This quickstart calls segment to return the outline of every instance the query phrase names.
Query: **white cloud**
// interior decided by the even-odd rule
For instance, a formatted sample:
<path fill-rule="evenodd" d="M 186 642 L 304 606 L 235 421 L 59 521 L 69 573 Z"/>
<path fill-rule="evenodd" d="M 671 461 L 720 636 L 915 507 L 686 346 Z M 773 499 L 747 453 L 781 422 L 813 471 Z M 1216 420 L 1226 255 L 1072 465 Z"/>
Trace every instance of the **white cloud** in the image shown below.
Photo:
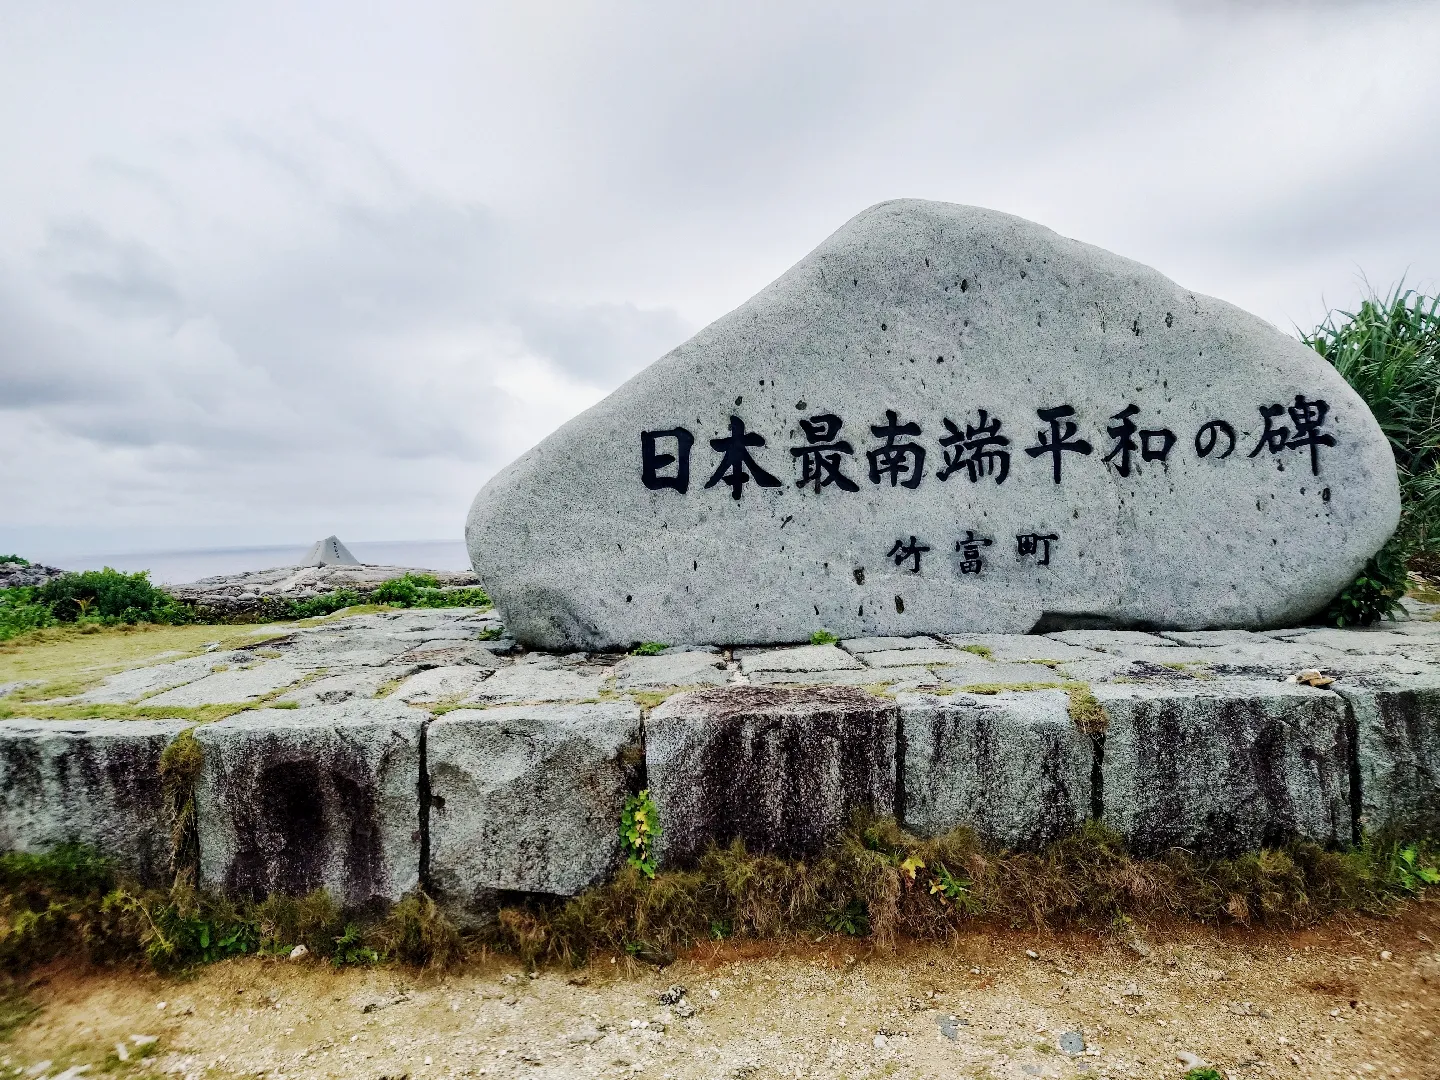
<path fill-rule="evenodd" d="M 69 552 L 135 544 L 295 541 L 334 531 L 356 538 L 458 536 L 471 495 L 498 468 L 693 331 L 754 293 L 854 213 L 878 199 L 911 195 L 996 206 L 1150 263 L 1183 283 L 1244 305 L 1288 328 L 1355 299 L 1361 271 L 1382 288 L 1401 276 L 1433 288 L 1440 273 L 1440 7 L 1416 3 L 1109 2 L 1094 4 L 813 3 L 480 5 L 424 0 L 403 5 L 128 4 L 123 11 L 60 3 L 16 9 L 0 46 L 0 416 L 0 481 L 7 495 L 0 549 L 31 543 Z"/>

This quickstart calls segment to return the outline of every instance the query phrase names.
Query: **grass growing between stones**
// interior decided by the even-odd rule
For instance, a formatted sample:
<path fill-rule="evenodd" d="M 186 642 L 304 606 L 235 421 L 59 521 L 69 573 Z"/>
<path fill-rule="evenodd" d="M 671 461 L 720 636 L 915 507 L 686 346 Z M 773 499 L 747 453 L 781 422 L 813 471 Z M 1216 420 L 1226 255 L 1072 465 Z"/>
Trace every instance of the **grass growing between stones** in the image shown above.
<path fill-rule="evenodd" d="M 145 889 L 125 880 L 99 854 L 71 844 L 43 854 L 0 855 L 0 968 L 13 974 L 63 956 L 99 964 L 141 964 L 172 971 L 239 955 L 287 955 L 300 944 L 315 958 L 338 965 L 390 961 L 437 969 L 492 952 L 513 955 L 528 964 L 575 964 L 605 953 L 662 962 L 689 947 L 719 938 L 778 939 L 848 934 L 887 949 L 901 940 L 942 941 L 974 927 L 1074 927 L 1126 938 L 1138 923 L 1172 920 L 1298 927 L 1339 914 L 1388 915 L 1408 900 L 1423 899 L 1440 881 L 1433 848 L 1376 843 L 1343 853 L 1303 843 L 1222 860 L 1205 860 L 1178 850 L 1149 861 L 1131 857 L 1116 836 L 1094 825 L 1034 853 L 986 850 L 966 829 L 928 840 L 908 835 L 891 820 L 855 821 L 822 857 L 792 861 L 746 851 L 742 844 L 711 848 L 693 868 L 655 873 L 626 865 L 607 883 L 570 900 L 536 897 L 514 899 L 487 928 L 461 936 L 430 897 L 418 891 L 385 910 L 345 911 L 323 892 L 253 901 L 221 899 L 193 888 L 194 849 L 184 825 L 177 826 L 177 883 L 169 889 Z M 169 762 L 174 796 L 183 800 L 193 756 L 181 749 Z"/>
<path fill-rule="evenodd" d="M 120 670 L 202 654 L 210 643 L 217 643 L 220 649 L 251 647 L 288 632 L 290 627 L 250 627 L 243 629 L 206 625 L 171 626 L 147 624 L 110 626 L 68 624 L 41 630 L 22 638 L 0 643 L 0 682 L 21 681 L 50 684 L 20 692 L 30 698 L 53 696 L 51 686 L 59 686 L 62 693 L 77 685 L 89 686 Z"/>
<path fill-rule="evenodd" d="M 482 940 L 529 963 L 579 963 L 596 953 L 645 950 L 662 956 L 719 937 L 769 938 L 839 932 L 869 938 L 884 948 L 900 939 L 943 940 L 978 922 L 1014 927 L 1084 927 L 1107 933 L 1131 933 L 1135 922 L 1169 919 L 1295 927 L 1342 913 L 1385 915 L 1439 881 L 1432 856 L 1415 847 L 1376 845 L 1335 853 L 1305 842 L 1230 859 L 1205 860 L 1179 850 L 1149 861 L 1131 857 L 1117 837 L 1095 824 L 1034 854 L 986 851 L 966 829 L 928 840 L 910 836 L 889 819 L 854 824 L 823 857 L 806 863 L 749 853 L 739 844 L 709 850 L 692 870 L 661 872 L 652 880 L 627 866 L 609 883 L 566 902 L 533 901 L 504 909 Z M 1412 872 L 1418 863 L 1430 869 L 1424 882 Z"/>

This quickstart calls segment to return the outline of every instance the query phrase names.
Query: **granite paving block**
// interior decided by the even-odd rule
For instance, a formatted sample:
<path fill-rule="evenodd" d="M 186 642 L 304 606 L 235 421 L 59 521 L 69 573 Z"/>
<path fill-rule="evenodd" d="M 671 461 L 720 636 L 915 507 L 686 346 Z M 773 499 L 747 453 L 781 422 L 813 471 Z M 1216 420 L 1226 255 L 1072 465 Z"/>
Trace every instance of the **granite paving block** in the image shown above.
<path fill-rule="evenodd" d="M 898 695 L 903 750 L 902 763 L 903 821 L 918 834 L 931 837 L 965 825 L 989 843 L 1010 848 L 1035 849 L 1080 827 L 1091 813 L 1092 739 L 1078 731 L 1068 714 L 1069 698 L 1062 690 L 1046 690 L 983 696 L 959 693 L 946 697 L 921 694 Z"/>
<path fill-rule="evenodd" d="M 857 809 L 884 815 L 894 812 L 897 707 L 893 702 L 850 687 L 785 688 L 734 686 L 721 689 L 696 691 L 672 697 L 649 713 L 645 726 L 647 783 L 656 801 L 663 831 L 656 849 L 664 866 L 684 865 L 699 857 L 709 843 L 724 845 L 741 838 L 750 850 L 809 857 L 824 849 Z"/>
<path fill-rule="evenodd" d="M 463 700 L 468 704 L 494 704 L 549 701 L 581 701 L 597 698 L 610 675 L 609 669 L 584 669 L 572 667 L 547 667 L 536 664 L 515 664 L 495 672 Z"/>
<path fill-rule="evenodd" d="M 180 720 L 128 721 L 91 720 L 61 721 L 11 719 L 0 721 L 0 851 L 43 852 L 65 842 L 79 842 L 99 851 L 147 885 L 166 885 L 169 870 L 170 824 L 165 808 L 159 760 L 167 744 L 190 724 Z"/>
<path fill-rule="evenodd" d="M 227 651 L 211 653 L 155 665 L 135 668 L 109 676 L 98 686 L 77 696 L 74 700 L 79 703 L 96 704 L 115 704 L 132 703 L 157 692 L 191 683 L 208 676 L 217 668 L 240 662 L 248 662 L 254 658 L 250 653 Z"/>
<path fill-rule="evenodd" d="M 859 669 L 864 666 L 855 658 L 833 645 L 807 645 L 792 648 L 757 650 L 736 650 L 736 655 L 745 674 L 761 672 L 805 672 Z"/>
<path fill-rule="evenodd" d="M 946 636 L 945 641 L 959 649 L 971 646 L 988 650 L 992 660 L 1018 662 L 1042 660 L 1062 661 L 1095 659 L 1100 655 L 1096 651 L 1060 641 L 1048 635 L 1006 634 L 963 634 Z"/>
<path fill-rule="evenodd" d="M 382 685 L 392 677 L 391 673 L 379 668 L 360 668 L 343 674 L 323 677 L 301 684 L 276 698 L 275 705 L 292 703 L 303 706 L 334 704 L 355 699 L 366 700 L 374 698 Z"/>
<path fill-rule="evenodd" d="M 650 656 L 628 656 L 614 666 L 615 690 L 658 688 L 676 686 L 724 686 L 729 677 L 723 657 L 713 652 L 679 652 Z"/>
<path fill-rule="evenodd" d="M 233 667 L 146 699 L 145 706 L 195 707 L 214 704 L 240 703 L 256 700 L 299 681 L 305 675 L 305 671 L 281 660 L 266 660 L 249 666 Z"/>
<path fill-rule="evenodd" d="M 602 880 L 620 863 L 619 824 L 625 797 L 638 788 L 642 757 L 640 708 L 628 703 L 505 706 L 484 710 L 457 710 L 436 719 L 428 729 L 427 748 L 432 806 L 430 817 L 431 874 L 436 887 L 459 912 L 473 920 L 487 911 L 496 890 L 573 895 Z"/>
<path fill-rule="evenodd" d="M 1361 800 L 1360 824 L 1368 832 L 1408 839 L 1440 836 L 1440 671 L 1422 674 L 1373 676 L 1337 682 L 1334 689 L 1352 705 Z"/>
<path fill-rule="evenodd" d="M 1335 693 L 1282 682 L 1226 680 L 1146 686 L 1130 684 L 1095 685 L 1092 691 L 1109 718 L 1103 741 L 1102 788 L 1103 820 L 1127 838 L 1135 852 L 1151 856 L 1174 846 L 1213 855 L 1229 855 L 1302 837 L 1332 846 L 1351 839 L 1347 723 L 1344 701 Z"/>
<path fill-rule="evenodd" d="M 418 884 L 421 847 L 419 790 L 422 715 L 400 704 L 381 700 L 286 710 L 255 710 L 195 728 L 205 761 L 196 792 L 202 883 L 234 895 L 261 898 L 273 892 L 299 896 L 323 887 L 342 904 L 357 907 L 396 900 Z"/>
<path fill-rule="evenodd" d="M 940 639 L 930 636 L 921 635 L 910 637 L 876 637 L 851 639 L 840 642 L 840 646 L 845 650 L 856 655 L 874 652 L 915 649 L 933 649 L 942 647 L 943 643 Z"/>
<path fill-rule="evenodd" d="M 879 650 L 862 654 L 861 658 L 868 667 L 877 668 L 920 665 L 963 665 L 975 666 L 987 663 L 985 659 L 973 653 L 958 649 L 938 646 L 928 649 Z"/>
<path fill-rule="evenodd" d="M 469 664 L 463 665 L 428 668 L 409 677 L 387 697 L 398 702 L 419 704 L 460 701 L 475 693 L 490 675 L 490 669 Z"/>

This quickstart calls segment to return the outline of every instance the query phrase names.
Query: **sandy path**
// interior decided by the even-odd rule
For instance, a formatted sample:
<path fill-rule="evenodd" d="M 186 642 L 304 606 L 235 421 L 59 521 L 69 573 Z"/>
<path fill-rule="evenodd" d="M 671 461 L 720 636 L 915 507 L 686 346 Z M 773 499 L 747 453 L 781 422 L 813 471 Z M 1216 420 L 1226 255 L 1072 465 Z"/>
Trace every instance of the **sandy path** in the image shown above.
<path fill-rule="evenodd" d="M 44 1010 L 3 1049 L 11 1070 L 50 1060 L 37 1078 L 82 1063 L 128 1075 L 400 1078 L 416 1080 L 457 1076 L 868 1077 L 1178 1077 L 1181 1054 L 1193 1054 L 1236 1077 L 1440 1077 L 1440 905 L 1428 904 L 1390 922 L 1360 921 L 1297 934 L 1173 930 L 1148 934 L 1149 957 L 1117 942 L 1078 935 L 972 934 L 947 947 L 912 947 L 890 956 L 838 937 L 800 946 L 720 946 L 698 950 L 663 972 L 605 958 L 581 970 L 546 971 L 531 979 L 509 962 L 493 961 L 437 978 L 390 966 L 337 972 L 317 963 L 253 959 L 216 965 L 181 979 L 128 972 L 53 971 L 32 993 Z M 658 1004 L 656 995 L 681 983 L 695 1016 Z M 112 1047 L 125 1041 L 128 1060 L 121 1063 Z M 142 1048 L 132 1036 L 152 1036 L 158 1041 Z"/>

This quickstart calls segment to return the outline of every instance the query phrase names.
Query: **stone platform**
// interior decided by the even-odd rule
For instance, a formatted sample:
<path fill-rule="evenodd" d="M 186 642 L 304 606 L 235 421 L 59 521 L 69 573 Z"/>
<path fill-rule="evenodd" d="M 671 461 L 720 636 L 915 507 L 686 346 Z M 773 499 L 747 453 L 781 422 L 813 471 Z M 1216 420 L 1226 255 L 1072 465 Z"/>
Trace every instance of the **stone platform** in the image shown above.
<path fill-rule="evenodd" d="M 245 704 L 244 712 L 194 728 L 206 761 L 196 790 L 203 882 L 247 894 L 326 887 L 351 905 L 395 898 L 424 881 L 458 913 L 482 913 L 500 892 L 575 893 L 601 880 L 620 863 L 617 828 L 624 797 L 648 785 L 661 812 L 661 863 L 682 866 L 710 842 L 742 837 L 753 849 L 813 855 L 857 807 L 894 816 L 922 835 L 967 825 L 993 844 L 1030 849 L 1098 818 L 1147 855 L 1175 847 L 1221 855 L 1302 836 L 1335 847 L 1355 842 L 1364 830 L 1440 834 L 1440 620 L 1440 610 L 1411 603 L 1409 619 L 1363 630 L 1164 632 L 1073 630 L 1044 635 L 875 638 L 778 648 L 670 649 L 653 656 L 524 652 L 507 638 L 494 612 L 466 609 L 392 611 L 331 620 L 247 647 L 120 672 L 70 702 L 148 706 L 152 720 L 0 721 L 0 847 L 36 850 L 70 838 L 95 844 L 152 882 L 163 878 L 169 830 L 160 799 L 159 752 L 197 705 Z"/>

